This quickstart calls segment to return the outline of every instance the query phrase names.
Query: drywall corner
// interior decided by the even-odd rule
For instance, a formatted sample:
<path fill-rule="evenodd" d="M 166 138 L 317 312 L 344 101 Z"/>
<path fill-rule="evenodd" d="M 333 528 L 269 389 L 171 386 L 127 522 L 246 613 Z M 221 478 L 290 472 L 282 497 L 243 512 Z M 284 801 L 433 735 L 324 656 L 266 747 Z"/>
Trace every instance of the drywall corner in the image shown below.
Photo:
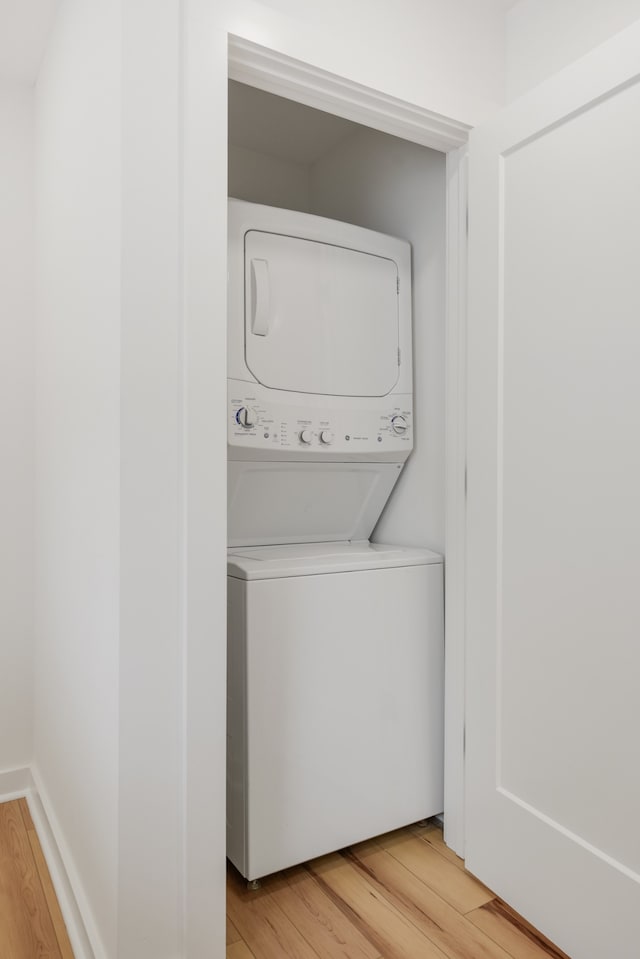
<path fill-rule="evenodd" d="M 33 781 L 30 769 L 27 767 L 22 767 L 0 771 L 0 803 L 6 802 L 26 796 L 33 785 Z"/>

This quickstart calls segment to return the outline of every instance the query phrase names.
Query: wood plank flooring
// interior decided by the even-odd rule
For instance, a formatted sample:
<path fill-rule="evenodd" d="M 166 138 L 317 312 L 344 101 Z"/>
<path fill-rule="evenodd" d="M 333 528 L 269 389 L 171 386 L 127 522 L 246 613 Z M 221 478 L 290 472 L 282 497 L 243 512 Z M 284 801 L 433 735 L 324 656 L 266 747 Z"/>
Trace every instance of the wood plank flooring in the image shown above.
<path fill-rule="evenodd" d="M 25 799 L 20 799 L 0 804 L 0 959 L 73 959 L 73 953 L 44 858 Z"/>
<path fill-rule="evenodd" d="M 227 959 L 569 959 L 464 869 L 464 863 L 444 844 L 440 825 L 430 822 L 394 832 L 267 878 L 259 890 L 248 890 L 244 880 L 231 865 L 228 869 L 227 894 Z"/>
<path fill-rule="evenodd" d="M 464 862 L 444 845 L 440 827 L 431 822 L 398 831 L 321 858 L 268 878 L 258 891 L 247 890 L 246 883 L 230 865 L 227 886 L 227 959 L 569 959 L 464 869 Z M 22 799 L 0 804 L 0 959 L 74 959 L 70 943 L 26 801 Z"/>

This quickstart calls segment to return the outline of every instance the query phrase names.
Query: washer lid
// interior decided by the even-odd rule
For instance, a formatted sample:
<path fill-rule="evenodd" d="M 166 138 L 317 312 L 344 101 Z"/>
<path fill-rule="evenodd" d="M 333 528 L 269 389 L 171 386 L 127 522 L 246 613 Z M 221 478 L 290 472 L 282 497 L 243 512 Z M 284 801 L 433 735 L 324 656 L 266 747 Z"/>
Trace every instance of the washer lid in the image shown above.
<path fill-rule="evenodd" d="M 268 388 L 312 394 L 350 396 L 385 396 L 398 382 L 400 357 L 399 348 L 398 267 L 393 259 L 327 243 L 250 229 L 245 235 L 245 350 L 246 364 L 259 383 Z"/>
<path fill-rule="evenodd" d="M 228 460 L 228 546 L 234 548 L 326 542 L 367 542 L 400 474 L 400 464 L 396 463 L 252 461 Z"/>
<path fill-rule="evenodd" d="M 429 565 L 443 562 L 443 556 L 429 550 L 361 541 L 357 542 L 324 543 L 278 546 L 267 546 L 228 550 L 227 570 L 229 576 L 246 580 L 271 579 L 298 576 L 399 567 Z"/>

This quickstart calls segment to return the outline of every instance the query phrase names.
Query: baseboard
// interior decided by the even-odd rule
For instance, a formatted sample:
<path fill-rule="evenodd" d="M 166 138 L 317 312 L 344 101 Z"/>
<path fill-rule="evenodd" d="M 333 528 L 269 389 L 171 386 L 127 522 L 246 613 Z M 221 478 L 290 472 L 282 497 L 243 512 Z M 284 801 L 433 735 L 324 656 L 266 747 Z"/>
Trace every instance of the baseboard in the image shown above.
<path fill-rule="evenodd" d="M 33 789 L 33 779 L 31 771 L 29 767 L 22 767 L 8 770 L 0 771 L 0 802 L 5 802 L 24 797 Z"/>
<path fill-rule="evenodd" d="M 74 959 L 107 959 L 105 952 L 99 954 L 92 948 L 69 874 L 65 867 L 63 855 L 53 827 L 51 811 L 47 811 L 48 802 L 36 770 L 31 767 L 23 767 L 15 769 L 0 771 L 0 802 L 6 802 L 20 798 L 26 798 L 34 825 L 51 877 L 74 954 Z"/>
<path fill-rule="evenodd" d="M 75 959 L 108 959 L 95 925 L 82 882 L 75 867 L 46 790 L 36 767 L 32 767 L 29 771 L 31 786 L 25 793 L 34 824 L 51 877 L 68 933 Z"/>

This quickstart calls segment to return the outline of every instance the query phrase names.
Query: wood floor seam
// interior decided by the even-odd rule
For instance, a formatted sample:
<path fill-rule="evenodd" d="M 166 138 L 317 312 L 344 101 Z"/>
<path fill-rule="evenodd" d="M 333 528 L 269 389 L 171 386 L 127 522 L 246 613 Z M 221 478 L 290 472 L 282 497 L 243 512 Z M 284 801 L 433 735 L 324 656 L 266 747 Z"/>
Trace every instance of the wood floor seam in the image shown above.
<path fill-rule="evenodd" d="M 59 945 L 54 923 L 34 852 L 32 842 L 27 830 L 20 800 L 12 800 L 0 805 L 0 888 L 4 889 L 0 904 L 0 942 L 5 949 L 3 955 L 13 959 L 64 959 Z"/>
<path fill-rule="evenodd" d="M 355 866 L 363 871 L 369 878 L 373 882 L 380 886 L 381 890 L 385 888 L 383 884 L 378 881 L 374 870 L 370 868 L 358 858 L 356 854 L 349 849 L 342 854 L 347 858 L 354 863 Z M 413 907 L 412 903 L 403 894 L 396 892 L 391 893 L 393 898 L 404 904 L 405 908 L 411 911 Z M 426 920 L 434 924 L 442 933 L 442 929 L 428 914 L 421 910 L 422 914 Z"/>
<path fill-rule="evenodd" d="M 371 930 L 361 919 L 357 912 L 338 894 L 319 876 L 313 870 L 311 865 L 306 864 L 304 868 L 306 868 L 310 875 L 328 897 L 336 906 L 349 920 L 365 939 L 382 955 L 380 946 L 370 934 Z"/>
<path fill-rule="evenodd" d="M 385 885 L 392 902 L 397 905 L 428 939 L 450 959 L 510 959 L 509 954 L 472 925 L 448 903 L 391 857 L 388 853 L 374 842 L 356 848 L 352 853 L 359 864 L 365 865 L 362 860 L 370 860 L 365 864 L 373 881 Z"/>
<path fill-rule="evenodd" d="M 500 930 L 504 936 L 515 938 L 522 943 L 524 941 L 528 943 L 528 947 L 521 945 L 522 949 L 527 949 L 526 954 L 527 959 L 542 956 L 552 959 L 571 959 L 517 914 L 498 897 L 471 912 L 468 919 L 476 925 L 481 916 L 490 916 L 497 920 L 493 927 L 486 923 L 481 926 L 487 935 L 492 936 L 491 929 L 494 928 L 496 935 L 500 935 Z"/>
<path fill-rule="evenodd" d="M 38 882 L 44 898 L 49 906 L 47 895 L 35 858 L 31 836 L 29 836 L 29 831 L 27 831 L 27 836 L 36 869 L 35 869 Z M 59 953 L 62 955 L 62 950 L 56 929 L 55 924 L 52 919 L 53 930 Z"/>
<path fill-rule="evenodd" d="M 336 869 L 334 873 L 329 869 L 326 874 L 332 878 L 327 880 L 329 885 L 333 884 L 355 886 L 351 891 L 352 897 L 357 897 L 359 909 L 354 907 L 360 924 L 368 938 L 374 943 L 386 959 L 399 959 L 406 955 L 417 955 L 431 959 L 444 959 L 445 954 L 418 928 L 414 922 L 385 895 L 385 891 L 374 886 L 360 872 L 357 868 L 338 855 L 335 859 L 341 859 L 347 872 L 340 877 L 340 870 Z M 375 926 L 376 913 L 385 914 Z"/>
<path fill-rule="evenodd" d="M 306 869 L 294 868 L 283 873 L 282 883 L 274 888 L 274 893 L 293 922 L 297 922 L 308 941 L 313 941 L 314 946 L 324 959 L 380 959 L 377 950 L 368 939 L 364 939 L 347 918 L 342 910 L 328 897 L 314 877 Z"/>

